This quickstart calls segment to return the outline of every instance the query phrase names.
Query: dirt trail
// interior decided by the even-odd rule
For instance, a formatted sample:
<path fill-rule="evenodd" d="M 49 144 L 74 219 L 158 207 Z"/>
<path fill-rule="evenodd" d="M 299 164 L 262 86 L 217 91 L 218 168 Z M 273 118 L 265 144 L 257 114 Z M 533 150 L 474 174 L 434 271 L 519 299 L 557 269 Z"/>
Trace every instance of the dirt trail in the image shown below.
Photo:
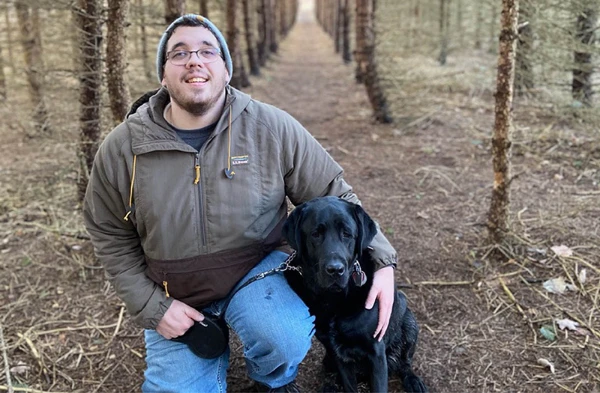
<path fill-rule="evenodd" d="M 464 247 L 456 244 L 468 227 L 478 220 L 480 212 L 468 206 L 478 191 L 461 189 L 455 184 L 468 176 L 475 186 L 485 184 L 484 157 L 475 146 L 469 144 L 466 135 L 452 135 L 452 143 L 438 135 L 442 128 L 418 135 L 408 135 L 400 139 L 392 136 L 393 127 L 374 124 L 364 87 L 355 83 L 353 76 L 353 65 L 344 65 L 340 57 L 334 53 L 332 41 L 316 23 L 310 11 L 305 11 L 280 47 L 278 54 L 269 64 L 263 78 L 257 79 L 248 91 L 255 98 L 275 105 L 291 113 L 315 136 L 345 169 L 347 180 L 352 184 L 368 211 L 377 219 L 400 254 L 398 281 L 404 283 L 425 280 L 470 281 L 470 268 L 462 265 Z M 469 391 L 460 378 L 469 378 L 474 366 L 454 357 L 451 351 L 464 336 L 471 314 L 474 321 L 485 311 L 475 304 L 466 304 L 465 300 L 473 297 L 470 286 L 442 292 L 406 291 L 423 327 L 419 352 L 416 359 L 417 368 L 435 392 Z M 305 362 L 300 377 L 303 386 L 313 392 L 320 384 L 319 347 L 315 348 Z M 392 380 L 392 389 L 401 390 L 401 381 Z M 440 346 L 440 335 L 445 329 L 449 330 Z M 468 174 L 474 168 L 478 169 L 478 174 Z M 457 225 L 457 215 L 465 221 Z M 479 355 L 474 353 L 474 361 L 479 362 Z M 458 162 L 455 156 L 466 156 Z M 474 391 L 487 391 L 478 386 Z M 448 314 L 453 320 L 445 321 Z M 467 349 L 459 348 L 462 355 Z"/>

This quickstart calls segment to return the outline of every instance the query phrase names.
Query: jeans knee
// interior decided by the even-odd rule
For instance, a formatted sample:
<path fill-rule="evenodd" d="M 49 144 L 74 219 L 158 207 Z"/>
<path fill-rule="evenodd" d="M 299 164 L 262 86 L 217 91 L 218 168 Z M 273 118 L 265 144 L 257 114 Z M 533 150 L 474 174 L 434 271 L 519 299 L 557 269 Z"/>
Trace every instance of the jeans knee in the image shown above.
<path fill-rule="evenodd" d="M 246 357 L 253 365 L 256 372 L 266 375 L 278 369 L 285 369 L 294 368 L 299 365 L 309 351 L 311 344 L 311 335 L 293 335 L 289 334 L 264 334 L 257 338 L 253 345 L 247 346 L 245 353 Z"/>

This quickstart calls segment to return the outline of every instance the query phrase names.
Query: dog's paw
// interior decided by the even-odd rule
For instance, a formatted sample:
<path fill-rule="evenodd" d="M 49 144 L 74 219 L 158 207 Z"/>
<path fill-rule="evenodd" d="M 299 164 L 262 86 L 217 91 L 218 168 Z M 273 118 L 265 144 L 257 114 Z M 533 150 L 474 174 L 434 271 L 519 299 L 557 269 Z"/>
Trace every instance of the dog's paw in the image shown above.
<path fill-rule="evenodd" d="M 421 378 L 413 374 L 404 378 L 403 383 L 405 393 L 428 393 L 429 391 L 424 383 Z"/>

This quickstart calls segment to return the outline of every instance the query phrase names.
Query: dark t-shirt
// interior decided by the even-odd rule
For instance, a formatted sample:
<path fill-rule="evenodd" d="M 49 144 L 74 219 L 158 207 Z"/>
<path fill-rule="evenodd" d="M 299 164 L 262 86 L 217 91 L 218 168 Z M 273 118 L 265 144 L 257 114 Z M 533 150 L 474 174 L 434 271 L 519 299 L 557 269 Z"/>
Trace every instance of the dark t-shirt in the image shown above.
<path fill-rule="evenodd" d="M 191 130 L 185 130 L 179 129 L 171 125 L 171 126 L 176 132 L 180 138 L 188 144 L 193 147 L 199 152 L 201 148 L 207 140 L 214 129 L 217 123 L 214 123 L 210 125 L 199 129 Z"/>

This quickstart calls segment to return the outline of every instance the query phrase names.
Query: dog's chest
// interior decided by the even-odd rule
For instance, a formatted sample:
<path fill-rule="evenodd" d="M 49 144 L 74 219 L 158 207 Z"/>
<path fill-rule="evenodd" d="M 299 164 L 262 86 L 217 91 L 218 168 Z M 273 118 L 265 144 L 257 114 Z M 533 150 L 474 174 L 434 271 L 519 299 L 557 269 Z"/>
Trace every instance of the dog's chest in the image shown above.
<path fill-rule="evenodd" d="M 376 341 L 372 336 L 372 332 L 374 332 L 376 327 L 376 322 L 373 324 L 369 315 L 364 313 L 350 317 L 332 317 L 330 320 L 325 332 L 321 332 L 319 339 L 323 340 L 328 340 L 331 347 L 335 352 L 339 359 L 345 362 L 358 362 L 372 352 Z"/>

